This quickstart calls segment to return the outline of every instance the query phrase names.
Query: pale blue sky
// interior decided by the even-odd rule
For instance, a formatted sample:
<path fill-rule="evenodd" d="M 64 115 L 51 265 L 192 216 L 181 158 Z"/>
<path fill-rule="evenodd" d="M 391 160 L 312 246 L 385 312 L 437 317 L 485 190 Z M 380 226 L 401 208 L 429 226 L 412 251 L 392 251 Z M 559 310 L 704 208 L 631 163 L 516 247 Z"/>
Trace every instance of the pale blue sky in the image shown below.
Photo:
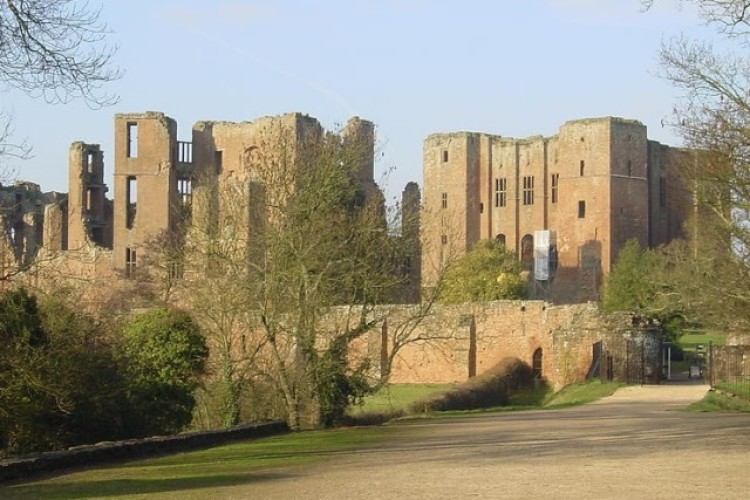
<path fill-rule="evenodd" d="M 677 8 L 676 0 L 660 0 L 654 10 L 642 14 L 639 0 L 368 0 L 183 1 L 107 0 L 102 13 L 113 32 L 112 39 L 119 47 L 115 62 L 125 70 L 124 77 L 109 88 L 121 97 L 114 107 L 91 111 L 85 104 L 49 105 L 16 92 L 0 94 L 0 104 L 14 113 L 16 137 L 26 137 L 34 148 L 34 158 L 21 163 L 17 177 L 39 183 L 43 190 L 67 191 L 67 152 L 70 143 L 77 140 L 103 145 L 107 180 L 111 184 L 114 112 L 162 111 L 177 120 L 179 139 L 189 140 L 192 124 L 199 120 L 249 121 L 261 116 L 297 111 L 317 117 L 326 128 L 334 128 L 355 114 L 377 123 L 379 171 L 395 167 L 386 185 L 389 200 L 398 195 L 407 181 L 421 182 L 422 140 L 431 133 L 463 130 L 482 131 L 514 137 L 555 134 L 560 124 L 571 119 L 611 115 L 637 119 L 647 125 L 650 138 L 671 144 L 679 144 L 671 131 L 660 124 L 673 108 L 676 92 L 656 75 L 660 40 L 683 32 L 696 33 L 699 21 L 692 11 Z"/>

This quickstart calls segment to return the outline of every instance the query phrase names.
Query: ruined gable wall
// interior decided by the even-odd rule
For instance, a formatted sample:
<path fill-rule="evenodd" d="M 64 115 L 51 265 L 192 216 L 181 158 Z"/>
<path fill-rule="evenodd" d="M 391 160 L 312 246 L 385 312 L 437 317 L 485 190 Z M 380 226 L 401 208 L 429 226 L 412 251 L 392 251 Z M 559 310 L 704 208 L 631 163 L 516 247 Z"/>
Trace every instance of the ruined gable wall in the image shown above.
<path fill-rule="evenodd" d="M 114 226 L 114 264 L 117 269 L 125 269 L 127 250 L 140 251 L 146 243 L 162 231 L 169 228 L 173 219 L 174 200 L 172 195 L 176 192 L 174 168 L 177 126 L 174 120 L 158 112 L 119 114 L 115 116 L 115 137 L 114 206 L 113 210 Z M 129 201 L 135 201 L 135 215 L 129 222 Z"/>
<path fill-rule="evenodd" d="M 73 142 L 69 150 L 69 187 L 67 209 L 67 244 L 65 248 L 75 249 L 90 245 L 96 245 L 108 248 L 112 247 L 112 219 L 106 194 L 108 189 L 104 181 L 104 172 L 103 153 L 98 144 L 86 144 L 82 142 Z"/>

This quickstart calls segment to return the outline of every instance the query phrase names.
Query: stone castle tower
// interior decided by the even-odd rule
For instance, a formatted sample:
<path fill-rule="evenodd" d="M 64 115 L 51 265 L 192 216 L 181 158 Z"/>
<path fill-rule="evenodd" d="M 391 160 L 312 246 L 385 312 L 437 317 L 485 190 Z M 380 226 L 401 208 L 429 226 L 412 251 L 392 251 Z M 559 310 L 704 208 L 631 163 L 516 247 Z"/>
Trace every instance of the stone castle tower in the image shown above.
<path fill-rule="evenodd" d="M 429 286 L 435 279 L 442 263 L 448 258 L 466 252 L 480 239 L 496 238 L 517 254 L 531 275 L 534 297 L 564 302 L 577 302 L 597 299 L 603 275 L 608 272 L 626 241 L 635 237 L 643 247 L 654 247 L 685 235 L 685 226 L 690 214 L 689 194 L 680 186 L 675 173 L 679 164 L 677 151 L 647 139 L 646 127 L 637 121 L 609 117 L 573 121 L 563 124 L 556 136 L 516 139 L 482 133 L 463 132 L 430 135 L 423 143 L 424 192 L 422 226 L 422 267 L 423 285 Z M 535 263 L 552 273 L 535 274 Z"/>

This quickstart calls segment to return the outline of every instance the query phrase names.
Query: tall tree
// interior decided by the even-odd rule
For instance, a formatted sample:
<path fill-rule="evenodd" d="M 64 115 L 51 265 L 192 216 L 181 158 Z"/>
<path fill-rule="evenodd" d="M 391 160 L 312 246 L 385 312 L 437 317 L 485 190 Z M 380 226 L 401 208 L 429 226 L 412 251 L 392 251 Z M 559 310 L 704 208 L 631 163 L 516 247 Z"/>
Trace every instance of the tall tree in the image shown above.
<path fill-rule="evenodd" d="M 279 120 L 257 139 L 257 145 L 245 151 L 242 169 L 232 175 L 209 175 L 196 181 L 192 225 L 186 233 L 184 251 L 185 277 L 173 296 L 188 303 L 207 335 L 212 353 L 208 368 L 218 382 L 223 425 L 234 425 L 242 419 L 242 398 L 250 391 L 270 385 L 279 397 L 283 414 L 293 429 L 337 422 L 350 402 L 367 390 L 368 362 L 357 362 L 352 354 L 357 343 L 387 316 L 387 309 L 379 309 L 406 280 L 403 271 L 405 240 L 392 237 L 383 210 L 381 192 L 361 178 L 362 159 L 368 152 L 340 133 L 299 134 Z M 398 339 L 397 347 L 403 345 L 417 323 L 391 328 Z M 418 307 L 418 314 L 424 314 L 430 307 Z"/>
<path fill-rule="evenodd" d="M 702 280 L 701 294 L 712 299 L 701 301 L 716 310 L 723 310 L 723 314 L 711 314 L 714 320 L 744 317 L 750 302 L 750 287 L 744 277 L 750 269 L 750 65 L 747 52 L 750 39 L 750 3 L 746 0 L 682 0 L 687 4 L 695 5 L 706 22 L 716 30 L 715 43 L 679 37 L 663 43 L 660 53 L 662 76 L 681 90 L 681 97 L 675 107 L 671 123 L 692 150 L 681 170 L 689 186 L 693 187 L 697 206 L 696 215 L 695 247 L 696 268 L 711 269 L 711 278 Z M 744 323 L 733 321 L 734 327 Z M 654 2 L 645 2 L 647 8 Z"/>

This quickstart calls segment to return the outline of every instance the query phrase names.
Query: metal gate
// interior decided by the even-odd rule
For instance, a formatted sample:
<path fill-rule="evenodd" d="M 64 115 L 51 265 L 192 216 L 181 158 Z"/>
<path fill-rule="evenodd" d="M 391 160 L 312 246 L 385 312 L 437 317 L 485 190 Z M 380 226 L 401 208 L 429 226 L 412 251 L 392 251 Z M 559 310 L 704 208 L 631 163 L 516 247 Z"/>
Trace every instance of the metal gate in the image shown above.
<path fill-rule="evenodd" d="M 641 335 L 636 337 L 626 340 L 625 351 L 625 375 L 624 379 L 627 384 L 657 384 L 661 382 L 662 344 L 660 340 L 657 336 L 647 335 Z"/>

